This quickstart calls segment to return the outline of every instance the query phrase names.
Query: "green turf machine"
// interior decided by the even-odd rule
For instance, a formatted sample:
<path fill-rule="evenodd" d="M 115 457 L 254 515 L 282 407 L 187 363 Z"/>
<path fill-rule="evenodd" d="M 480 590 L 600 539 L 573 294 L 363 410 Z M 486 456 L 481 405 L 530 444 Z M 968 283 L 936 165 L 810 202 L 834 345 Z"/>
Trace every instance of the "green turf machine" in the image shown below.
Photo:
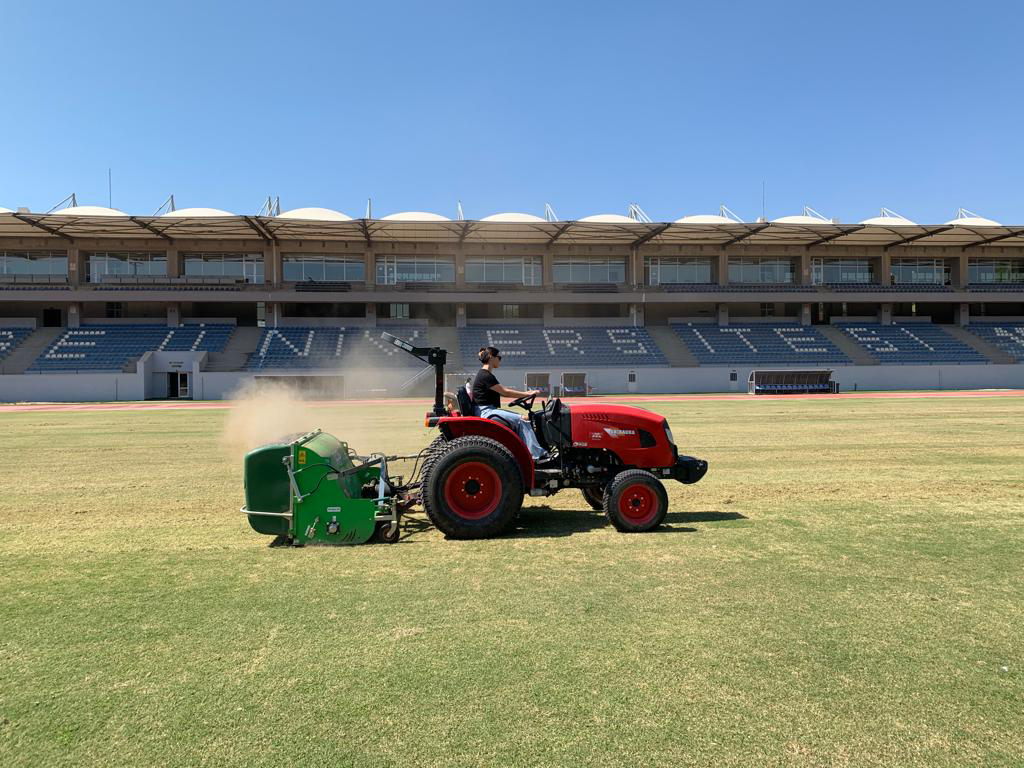
<path fill-rule="evenodd" d="M 245 504 L 242 510 L 254 531 L 277 537 L 274 541 L 300 546 L 308 544 L 359 544 L 374 540 L 393 543 L 399 539 L 400 516 L 410 501 L 403 494 L 400 477 L 393 485 L 388 476 L 387 461 L 401 458 L 379 455 L 360 457 L 350 450 L 347 444 L 319 429 L 295 438 L 264 445 L 248 453 L 244 460 L 244 482 Z"/>

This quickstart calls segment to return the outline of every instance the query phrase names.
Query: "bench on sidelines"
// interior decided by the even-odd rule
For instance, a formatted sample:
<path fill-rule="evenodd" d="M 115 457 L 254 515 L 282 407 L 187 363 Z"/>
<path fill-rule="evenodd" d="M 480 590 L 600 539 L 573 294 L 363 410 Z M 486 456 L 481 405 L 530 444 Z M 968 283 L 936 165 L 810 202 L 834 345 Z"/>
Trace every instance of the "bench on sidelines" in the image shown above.
<path fill-rule="evenodd" d="M 832 370 L 755 370 L 750 373 L 748 380 L 748 394 L 822 394 L 838 392 L 838 384 L 831 380 Z"/>

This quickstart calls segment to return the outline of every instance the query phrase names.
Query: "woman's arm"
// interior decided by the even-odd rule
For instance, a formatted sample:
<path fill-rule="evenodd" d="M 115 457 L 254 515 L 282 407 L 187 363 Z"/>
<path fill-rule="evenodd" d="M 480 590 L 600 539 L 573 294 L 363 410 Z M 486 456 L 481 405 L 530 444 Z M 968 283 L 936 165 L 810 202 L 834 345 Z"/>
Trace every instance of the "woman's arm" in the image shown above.
<path fill-rule="evenodd" d="M 532 395 L 539 394 L 539 390 L 524 391 L 513 389 L 500 384 L 496 384 L 490 387 L 490 389 L 502 396 L 513 398 L 526 397 Z"/>

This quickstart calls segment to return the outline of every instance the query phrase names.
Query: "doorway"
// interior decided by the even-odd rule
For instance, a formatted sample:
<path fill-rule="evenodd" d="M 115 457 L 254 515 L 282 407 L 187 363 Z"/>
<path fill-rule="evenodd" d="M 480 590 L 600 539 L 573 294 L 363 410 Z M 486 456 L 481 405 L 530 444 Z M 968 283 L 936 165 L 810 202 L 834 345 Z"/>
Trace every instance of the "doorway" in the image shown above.
<path fill-rule="evenodd" d="M 168 373 L 168 393 L 167 395 L 169 399 L 191 399 L 189 373 L 177 371 Z"/>
<path fill-rule="evenodd" d="M 62 310 L 59 308 L 43 308 L 43 327 L 60 327 L 63 325 L 62 316 Z"/>

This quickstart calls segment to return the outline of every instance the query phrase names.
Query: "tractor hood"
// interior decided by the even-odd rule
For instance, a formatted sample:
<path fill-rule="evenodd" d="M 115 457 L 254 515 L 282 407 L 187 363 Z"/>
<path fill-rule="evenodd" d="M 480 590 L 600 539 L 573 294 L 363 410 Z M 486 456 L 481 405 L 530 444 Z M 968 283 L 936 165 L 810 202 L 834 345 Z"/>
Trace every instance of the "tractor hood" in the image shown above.
<path fill-rule="evenodd" d="M 607 404 L 575 404 L 571 405 L 571 426 L 573 446 L 579 448 L 607 449 L 618 455 L 626 465 L 642 467 L 668 467 L 674 464 L 677 453 L 666 432 L 667 420 L 660 415 L 639 407 Z"/>

